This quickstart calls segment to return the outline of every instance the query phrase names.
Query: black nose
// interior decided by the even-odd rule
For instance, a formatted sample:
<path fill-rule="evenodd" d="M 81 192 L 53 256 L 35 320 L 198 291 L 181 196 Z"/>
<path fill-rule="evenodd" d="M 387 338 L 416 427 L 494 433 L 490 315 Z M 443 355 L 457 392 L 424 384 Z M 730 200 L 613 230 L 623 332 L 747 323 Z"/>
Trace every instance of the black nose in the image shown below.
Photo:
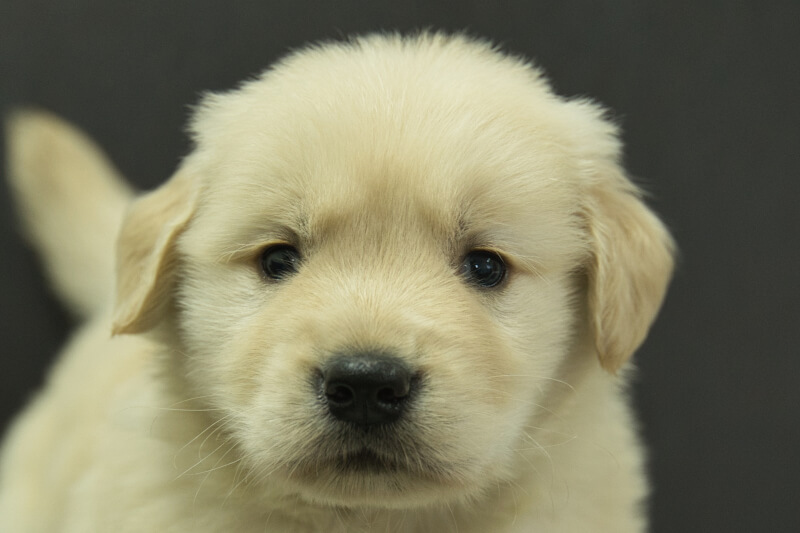
<path fill-rule="evenodd" d="M 367 355 L 337 356 L 329 360 L 322 370 L 322 391 L 330 413 L 337 419 L 365 426 L 390 423 L 398 419 L 406 407 L 415 381 L 407 365 L 399 359 L 387 356 L 365 354 Z"/>

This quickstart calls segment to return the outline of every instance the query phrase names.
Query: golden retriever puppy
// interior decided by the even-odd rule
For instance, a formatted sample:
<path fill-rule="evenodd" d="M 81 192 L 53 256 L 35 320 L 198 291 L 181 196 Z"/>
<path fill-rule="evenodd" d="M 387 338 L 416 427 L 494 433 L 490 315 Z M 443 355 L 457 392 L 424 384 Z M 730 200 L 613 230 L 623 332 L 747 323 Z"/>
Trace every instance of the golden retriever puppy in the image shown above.
<path fill-rule="evenodd" d="M 9 121 L 11 176 L 32 241 L 40 248 L 56 287 L 86 324 L 71 341 L 41 394 L 12 428 L 4 445 L 0 486 L 0 530 L 7 532 L 415 532 L 633 532 L 645 530 L 643 456 L 625 393 L 626 362 L 641 343 L 660 306 L 672 269 L 672 240 L 621 169 L 617 131 L 596 104 L 556 97 L 540 73 L 525 62 L 465 37 L 424 34 L 416 37 L 374 36 L 307 48 L 231 92 L 206 96 L 190 123 L 195 148 L 165 185 L 135 200 L 91 143 L 51 117 L 28 113 Z M 116 268 L 111 254 L 116 231 Z"/>

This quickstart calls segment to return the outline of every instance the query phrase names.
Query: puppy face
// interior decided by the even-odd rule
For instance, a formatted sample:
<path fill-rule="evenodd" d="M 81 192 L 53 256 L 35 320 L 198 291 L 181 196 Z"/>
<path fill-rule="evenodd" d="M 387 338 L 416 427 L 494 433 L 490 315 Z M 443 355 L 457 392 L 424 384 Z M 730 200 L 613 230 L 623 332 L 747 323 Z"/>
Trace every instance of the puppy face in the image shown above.
<path fill-rule="evenodd" d="M 580 353 L 587 363 L 616 370 L 641 340 L 659 304 L 670 268 L 667 233 L 640 203 L 616 165 L 615 134 L 592 105 L 558 100 L 532 68 L 466 39 L 435 37 L 413 39 L 377 38 L 305 51 L 232 93 L 207 98 L 193 124 L 197 149 L 169 183 L 134 206 L 121 236 L 117 332 L 140 332 L 168 322 L 185 386 L 217 411 L 253 479 L 270 479 L 312 500 L 345 505 L 405 506 L 466 497 L 510 477 L 528 429 L 547 406 L 554 382 L 587 334 L 594 338 L 600 360 Z M 613 246 L 625 250 L 608 260 Z"/>

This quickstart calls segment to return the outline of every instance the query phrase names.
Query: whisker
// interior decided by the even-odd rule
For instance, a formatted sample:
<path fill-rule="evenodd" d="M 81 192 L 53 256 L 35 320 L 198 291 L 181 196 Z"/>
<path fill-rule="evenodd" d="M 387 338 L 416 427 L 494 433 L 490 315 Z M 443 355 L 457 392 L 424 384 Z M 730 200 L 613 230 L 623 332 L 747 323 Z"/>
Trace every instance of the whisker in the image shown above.
<path fill-rule="evenodd" d="M 185 475 L 194 468 L 203 462 L 214 454 L 214 453 L 227 444 L 227 442 L 224 442 L 214 450 L 204 457 L 201 458 L 191 466 L 185 470 L 175 478 L 176 481 Z"/>

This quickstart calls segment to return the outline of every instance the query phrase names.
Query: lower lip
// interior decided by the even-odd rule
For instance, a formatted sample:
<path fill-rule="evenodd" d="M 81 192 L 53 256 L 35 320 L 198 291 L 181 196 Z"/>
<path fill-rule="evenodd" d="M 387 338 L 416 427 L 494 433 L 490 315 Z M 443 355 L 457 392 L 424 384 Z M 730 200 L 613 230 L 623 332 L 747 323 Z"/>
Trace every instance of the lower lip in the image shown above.
<path fill-rule="evenodd" d="M 382 457 L 376 453 L 366 448 L 356 452 L 335 458 L 334 463 L 338 470 L 349 472 L 373 472 L 377 473 L 394 472 L 398 471 L 400 467 L 397 463 L 389 459 Z"/>

